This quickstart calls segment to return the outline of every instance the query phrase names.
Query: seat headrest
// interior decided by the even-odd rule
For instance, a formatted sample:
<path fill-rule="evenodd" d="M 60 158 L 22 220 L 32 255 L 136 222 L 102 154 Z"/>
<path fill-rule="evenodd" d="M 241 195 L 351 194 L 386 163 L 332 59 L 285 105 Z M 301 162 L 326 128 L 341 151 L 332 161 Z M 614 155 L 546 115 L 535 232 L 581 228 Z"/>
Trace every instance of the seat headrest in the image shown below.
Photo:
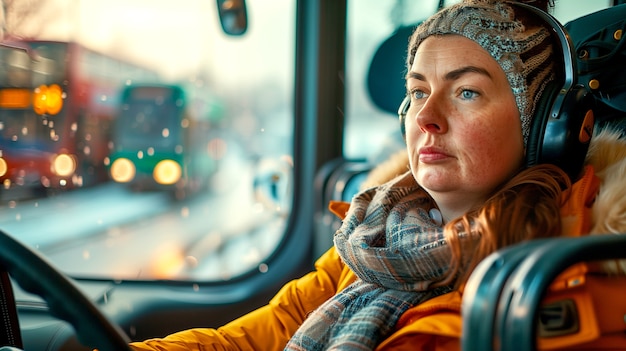
<path fill-rule="evenodd" d="M 390 37 L 383 41 L 375 53 L 370 64 L 367 79 L 367 89 L 374 104 L 379 108 L 391 114 L 396 119 L 398 107 L 406 94 L 405 83 L 407 49 L 410 36 L 417 24 L 398 28 Z"/>

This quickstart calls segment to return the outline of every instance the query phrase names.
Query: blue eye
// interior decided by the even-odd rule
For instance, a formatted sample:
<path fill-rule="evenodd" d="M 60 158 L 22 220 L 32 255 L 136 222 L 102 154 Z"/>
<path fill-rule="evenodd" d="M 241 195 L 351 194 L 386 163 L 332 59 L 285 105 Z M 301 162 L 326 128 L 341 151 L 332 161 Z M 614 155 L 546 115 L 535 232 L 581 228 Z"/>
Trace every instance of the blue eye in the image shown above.
<path fill-rule="evenodd" d="M 472 90 L 465 89 L 461 91 L 461 96 L 463 99 L 470 100 L 477 98 L 479 94 L 476 92 Z"/>
<path fill-rule="evenodd" d="M 424 91 L 418 90 L 416 90 L 412 92 L 412 94 L 413 98 L 418 100 L 426 97 L 426 93 L 425 95 Z"/>

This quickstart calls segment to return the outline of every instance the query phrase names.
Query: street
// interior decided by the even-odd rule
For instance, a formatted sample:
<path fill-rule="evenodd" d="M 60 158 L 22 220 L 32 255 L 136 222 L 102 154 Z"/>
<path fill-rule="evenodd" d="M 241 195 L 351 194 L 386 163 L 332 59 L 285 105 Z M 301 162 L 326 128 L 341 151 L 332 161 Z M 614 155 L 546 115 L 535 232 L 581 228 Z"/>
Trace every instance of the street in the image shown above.
<path fill-rule="evenodd" d="M 54 197 L 4 203 L 0 210 L 0 228 L 29 246 L 37 249 L 62 271 L 71 276 L 80 277 L 128 279 L 225 280 L 252 269 L 262 269 L 262 260 L 270 254 L 282 237 L 286 220 L 281 209 L 273 208 L 257 196 L 261 182 L 255 180 L 257 170 L 250 164 L 241 163 L 222 169 L 219 191 L 211 190 L 177 202 L 166 192 L 133 192 L 123 185 L 111 182 L 94 187 L 70 191 Z"/>

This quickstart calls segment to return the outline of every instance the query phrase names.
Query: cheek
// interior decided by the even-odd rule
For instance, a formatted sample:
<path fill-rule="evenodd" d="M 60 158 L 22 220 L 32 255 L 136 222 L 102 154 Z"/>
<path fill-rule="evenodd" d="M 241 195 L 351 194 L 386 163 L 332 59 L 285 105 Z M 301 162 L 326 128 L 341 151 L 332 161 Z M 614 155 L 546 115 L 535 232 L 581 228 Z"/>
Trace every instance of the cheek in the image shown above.
<path fill-rule="evenodd" d="M 486 173 L 492 173 L 493 177 L 507 177 L 521 166 L 524 152 L 523 147 L 523 141 L 520 128 L 516 123 L 495 123 L 470 126 L 461 130 L 458 140 L 463 140 L 463 145 L 459 145 L 460 151 L 466 154 L 472 165 L 478 169 L 482 169 Z"/>

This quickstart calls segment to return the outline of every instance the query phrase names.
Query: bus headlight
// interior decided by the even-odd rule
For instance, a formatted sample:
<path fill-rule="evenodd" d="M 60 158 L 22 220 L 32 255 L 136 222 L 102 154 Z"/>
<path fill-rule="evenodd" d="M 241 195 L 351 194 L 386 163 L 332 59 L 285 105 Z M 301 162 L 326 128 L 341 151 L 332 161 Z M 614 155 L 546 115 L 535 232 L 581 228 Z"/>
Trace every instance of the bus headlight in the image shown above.
<path fill-rule="evenodd" d="M 110 171 L 112 179 L 117 182 L 122 183 L 126 183 L 131 181 L 135 177 L 136 171 L 135 164 L 134 166 L 133 162 L 126 158 L 120 158 L 115 160 L 112 165 Z"/>
<path fill-rule="evenodd" d="M 6 162 L 3 158 L 0 158 L 0 176 L 4 176 L 7 172 L 8 170 L 8 166 Z"/>
<path fill-rule="evenodd" d="M 60 86 L 56 84 L 49 85 L 51 86 L 41 85 L 36 88 L 34 93 L 33 100 L 33 108 L 36 113 L 41 115 L 45 114 L 54 115 L 58 114 L 61 110 L 63 105 L 63 92 Z"/>
<path fill-rule="evenodd" d="M 69 155 L 65 154 L 55 155 L 52 165 L 54 173 L 60 176 L 65 177 L 71 175 L 75 172 L 76 168 L 76 163 L 73 157 Z"/>
<path fill-rule="evenodd" d="M 160 184 L 169 185 L 176 183 L 180 179 L 182 174 L 182 170 L 179 164 L 172 160 L 163 160 L 158 163 L 154 169 L 153 173 L 153 177 L 156 182 Z"/>

